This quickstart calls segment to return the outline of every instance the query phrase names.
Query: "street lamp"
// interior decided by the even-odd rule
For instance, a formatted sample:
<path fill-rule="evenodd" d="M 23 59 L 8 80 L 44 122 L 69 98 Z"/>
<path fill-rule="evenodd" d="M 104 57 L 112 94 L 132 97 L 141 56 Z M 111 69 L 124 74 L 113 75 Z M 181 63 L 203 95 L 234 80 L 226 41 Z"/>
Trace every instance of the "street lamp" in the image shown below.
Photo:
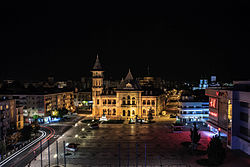
<path fill-rule="evenodd" d="M 53 158 L 57 158 L 57 154 L 54 154 Z"/>

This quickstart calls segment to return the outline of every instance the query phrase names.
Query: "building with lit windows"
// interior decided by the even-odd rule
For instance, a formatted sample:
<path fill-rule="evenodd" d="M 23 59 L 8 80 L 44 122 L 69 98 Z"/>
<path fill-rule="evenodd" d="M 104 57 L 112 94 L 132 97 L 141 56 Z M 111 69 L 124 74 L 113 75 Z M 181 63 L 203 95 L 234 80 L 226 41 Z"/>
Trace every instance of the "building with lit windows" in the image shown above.
<path fill-rule="evenodd" d="M 96 61 L 92 70 L 92 102 L 93 100 L 92 112 L 93 116 L 98 117 L 98 118 L 105 114 L 107 118 L 114 119 L 135 119 L 136 117 L 140 118 L 147 119 L 149 112 L 151 112 L 153 116 L 157 116 L 160 111 L 158 111 L 158 106 L 160 102 L 159 97 L 161 93 L 159 90 L 148 87 L 149 88 L 142 88 L 140 84 L 134 79 L 130 70 L 125 78 L 121 80 L 119 85 L 115 88 L 105 88 L 104 85 L 104 74 L 103 76 L 104 71 L 100 63 L 98 56 L 97 55 Z"/>
<path fill-rule="evenodd" d="M 186 123 L 200 122 L 204 123 L 208 120 L 209 114 L 209 104 L 208 102 L 190 101 L 186 101 L 184 102 L 180 102 L 178 114 L 177 115 L 181 122 Z"/>
<path fill-rule="evenodd" d="M 1 94 L 0 97 L 1 99 L 5 99 L 9 100 L 13 99 L 16 101 L 16 105 L 19 106 L 23 107 L 23 113 L 25 117 L 29 118 L 34 116 L 35 115 L 42 117 L 48 116 L 50 115 L 52 111 L 59 109 L 65 108 L 70 111 L 73 112 L 75 111 L 74 98 L 73 90 L 69 92 L 57 92 L 53 93 L 41 92 L 35 92 L 19 94 L 10 94 L 12 93 L 5 94 Z"/>
<path fill-rule="evenodd" d="M 222 88 L 224 87 L 216 88 L 208 88 L 206 91 L 206 95 L 209 96 L 209 118 L 208 125 L 210 126 L 210 130 L 216 133 L 220 132 L 224 136 L 226 137 L 227 146 L 232 149 L 239 149 L 250 155 L 250 81 L 235 81 L 233 88 Z"/>
<path fill-rule="evenodd" d="M 0 101 L 0 139 L 4 141 L 8 130 L 12 129 L 15 130 L 19 130 L 23 128 L 24 124 L 23 116 L 23 112 L 22 107 L 16 107 L 16 101 L 14 100 L 4 100 Z"/>

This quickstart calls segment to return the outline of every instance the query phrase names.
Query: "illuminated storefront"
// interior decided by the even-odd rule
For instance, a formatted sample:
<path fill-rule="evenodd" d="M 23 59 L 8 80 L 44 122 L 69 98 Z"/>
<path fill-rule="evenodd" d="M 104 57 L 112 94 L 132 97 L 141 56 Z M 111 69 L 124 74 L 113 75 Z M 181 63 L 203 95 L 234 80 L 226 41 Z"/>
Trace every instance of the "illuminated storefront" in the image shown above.
<path fill-rule="evenodd" d="M 210 130 L 211 131 L 218 135 L 220 134 L 224 140 L 227 144 L 230 149 L 231 147 L 231 139 L 232 133 L 231 135 L 232 115 L 232 91 L 230 90 L 207 89 L 206 89 L 206 95 L 209 96 L 209 119 L 207 122 L 208 125 Z"/>

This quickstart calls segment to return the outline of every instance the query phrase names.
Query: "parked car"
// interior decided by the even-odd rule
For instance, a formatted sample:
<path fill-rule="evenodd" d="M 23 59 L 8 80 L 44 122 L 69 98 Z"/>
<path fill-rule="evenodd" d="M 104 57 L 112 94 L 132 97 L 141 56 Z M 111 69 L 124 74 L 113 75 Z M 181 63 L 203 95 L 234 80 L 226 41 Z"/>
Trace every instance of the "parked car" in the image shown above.
<path fill-rule="evenodd" d="M 93 123 L 88 124 L 91 129 L 98 129 L 99 128 L 99 124 L 95 122 Z"/>
<path fill-rule="evenodd" d="M 67 143 L 66 146 L 66 150 L 75 152 L 76 150 L 77 152 L 77 144 L 73 143 Z"/>
<path fill-rule="evenodd" d="M 170 118 L 176 118 L 176 115 L 170 114 Z"/>

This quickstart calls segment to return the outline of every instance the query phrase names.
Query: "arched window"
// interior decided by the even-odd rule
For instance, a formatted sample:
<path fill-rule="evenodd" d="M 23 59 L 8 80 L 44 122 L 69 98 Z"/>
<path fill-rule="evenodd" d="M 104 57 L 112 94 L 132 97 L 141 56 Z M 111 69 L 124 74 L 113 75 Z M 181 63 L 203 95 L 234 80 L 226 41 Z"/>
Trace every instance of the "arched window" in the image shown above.
<path fill-rule="evenodd" d="M 122 104 L 125 105 L 126 104 L 125 99 L 125 97 L 123 97 L 122 100 Z"/>
<path fill-rule="evenodd" d="M 108 111 L 108 115 L 111 115 L 111 112 L 109 108 Z"/>
<path fill-rule="evenodd" d="M 146 111 L 147 110 L 143 109 L 143 115 L 146 115 Z"/>
<path fill-rule="evenodd" d="M 132 100 L 132 105 L 135 105 L 135 97 L 133 97 Z"/>
<path fill-rule="evenodd" d="M 126 116 L 126 112 L 127 111 L 123 110 L 123 116 Z"/>
<path fill-rule="evenodd" d="M 133 109 L 132 114 L 133 115 L 135 115 L 135 111 Z"/>
<path fill-rule="evenodd" d="M 146 103 L 146 100 L 143 100 L 143 105 L 147 104 Z"/>
<path fill-rule="evenodd" d="M 106 112 L 106 109 L 103 109 L 103 116 Z"/>
<path fill-rule="evenodd" d="M 127 116 L 130 116 L 130 110 L 127 111 Z"/>
<path fill-rule="evenodd" d="M 130 105 L 130 100 L 127 100 L 127 104 Z"/>
<path fill-rule="evenodd" d="M 153 105 L 155 105 L 155 100 L 152 100 L 151 103 Z"/>
<path fill-rule="evenodd" d="M 130 105 L 130 96 L 127 96 L 127 104 Z"/>
<path fill-rule="evenodd" d="M 150 105 L 150 100 L 147 100 L 147 105 Z"/>
<path fill-rule="evenodd" d="M 116 109 L 113 109 L 113 115 L 116 115 Z"/>

